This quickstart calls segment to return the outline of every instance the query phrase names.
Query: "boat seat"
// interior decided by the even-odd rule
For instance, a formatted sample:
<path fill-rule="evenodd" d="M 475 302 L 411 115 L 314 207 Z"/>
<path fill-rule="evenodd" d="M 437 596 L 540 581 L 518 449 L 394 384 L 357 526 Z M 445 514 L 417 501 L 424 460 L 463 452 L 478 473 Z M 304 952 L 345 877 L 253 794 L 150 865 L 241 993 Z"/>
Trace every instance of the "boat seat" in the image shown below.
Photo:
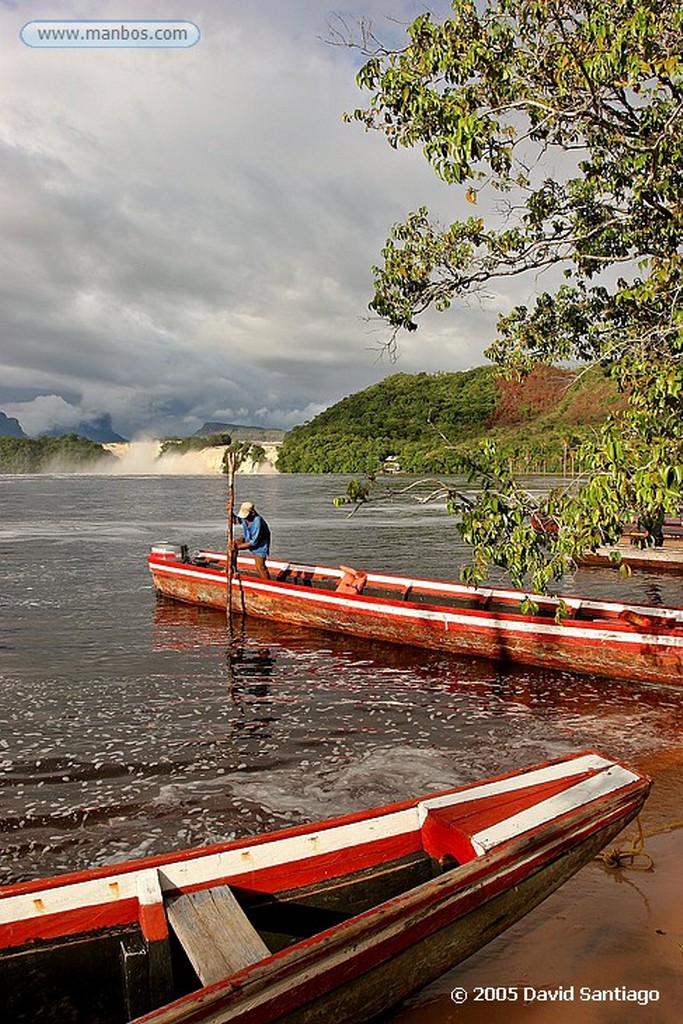
<path fill-rule="evenodd" d="M 210 985 L 246 968 L 270 955 L 270 951 L 241 908 L 229 886 L 225 885 L 181 895 L 168 901 L 167 914 L 169 922 L 203 985 Z"/>
<path fill-rule="evenodd" d="M 619 613 L 618 618 L 637 628 L 651 629 L 656 627 L 665 628 L 674 628 L 677 624 L 676 619 L 663 616 L 656 613 L 645 615 L 628 608 Z"/>

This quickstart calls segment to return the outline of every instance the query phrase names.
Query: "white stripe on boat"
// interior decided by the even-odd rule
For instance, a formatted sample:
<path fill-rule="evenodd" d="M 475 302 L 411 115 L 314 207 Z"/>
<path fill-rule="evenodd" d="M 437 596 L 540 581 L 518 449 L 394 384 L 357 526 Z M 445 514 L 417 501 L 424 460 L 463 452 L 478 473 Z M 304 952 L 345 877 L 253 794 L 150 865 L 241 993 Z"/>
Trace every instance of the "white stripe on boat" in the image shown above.
<path fill-rule="evenodd" d="M 451 625 L 499 631 L 606 641 L 623 644 L 644 643 L 664 647 L 680 647 L 680 637 L 653 633 L 642 634 L 632 629 L 621 631 L 611 630 L 608 625 L 594 623 L 589 629 L 566 621 L 561 624 L 545 622 L 538 619 L 508 619 L 514 612 L 503 612 L 500 616 L 487 613 L 437 611 L 400 605 L 396 603 L 380 604 L 363 595 L 349 599 L 335 592 L 311 591 L 303 587 L 289 590 L 282 586 L 274 586 L 266 581 L 240 578 L 240 584 L 246 589 L 284 597 L 293 596 L 299 601 L 327 606 L 342 607 L 359 613 L 372 612 L 398 619 L 443 622 L 446 629 Z M 226 576 L 221 573 L 175 566 L 167 567 L 162 563 L 157 568 L 160 573 L 176 577 L 182 576 L 227 587 Z"/>
<path fill-rule="evenodd" d="M 591 771 L 599 773 L 561 793 L 510 817 L 476 834 L 471 840 L 477 851 L 483 852 L 515 835 L 578 807 L 587 802 L 627 786 L 639 778 L 635 773 L 600 756 L 589 754 L 580 757 L 422 801 L 402 810 L 283 839 L 274 839 L 208 854 L 173 860 L 150 867 L 119 873 L 113 867 L 111 875 L 9 897 L 0 901 L 0 925 L 72 909 L 118 902 L 125 899 L 138 898 L 142 904 L 159 902 L 159 883 L 163 891 L 193 886 L 254 871 L 281 866 L 418 831 L 431 811 L 472 801 L 478 801 Z"/>
<path fill-rule="evenodd" d="M 570 788 L 511 816 L 471 836 L 471 843 L 477 853 L 482 854 L 510 839 L 536 828 L 586 804 L 620 790 L 638 778 L 635 774 L 619 766 L 613 768 L 596 776 L 583 780 Z"/>
<path fill-rule="evenodd" d="M 374 586 L 416 587 L 423 591 L 448 594 L 473 599 L 490 597 L 518 603 L 526 598 L 538 598 L 545 604 L 557 607 L 561 600 L 568 608 L 577 609 L 582 608 L 592 611 L 605 611 L 617 613 L 625 610 L 629 610 L 644 614 L 655 614 L 660 617 L 683 623 L 683 609 L 635 605 L 555 595 L 533 595 L 518 590 L 496 589 L 479 589 L 462 584 L 436 580 L 401 577 L 369 572 L 367 576 L 367 585 Z M 284 562 L 267 559 L 268 567 L 281 571 L 288 569 L 303 571 L 324 577 L 343 577 L 343 571 L 332 567 L 320 566 L 300 566 L 294 563 Z M 219 552 L 200 551 L 197 556 L 225 563 L 227 557 Z"/>
<path fill-rule="evenodd" d="M 422 824 L 430 811 L 457 805 L 471 800 L 488 798 L 496 793 L 506 793 L 577 775 L 592 771 L 603 771 L 615 767 L 613 762 L 597 754 L 588 754 L 572 760 L 549 765 L 525 773 L 513 775 L 509 778 L 486 783 L 453 793 L 423 801 L 418 805 L 420 809 L 420 823 Z M 639 777 L 628 769 L 623 769 L 625 782 L 634 781 Z"/>

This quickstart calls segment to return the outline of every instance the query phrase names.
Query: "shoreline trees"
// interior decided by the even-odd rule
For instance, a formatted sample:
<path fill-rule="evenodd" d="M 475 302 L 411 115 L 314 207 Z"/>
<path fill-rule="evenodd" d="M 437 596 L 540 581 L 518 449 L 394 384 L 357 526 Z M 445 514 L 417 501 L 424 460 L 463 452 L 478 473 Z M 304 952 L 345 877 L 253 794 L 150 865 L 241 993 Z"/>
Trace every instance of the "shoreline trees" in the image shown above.
<path fill-rule="evenodd" d="M 346 116 L 384 134 L 393 148 L 419 146 L 437 175 L 465 194 L 473 209 L 469 219 L 440 226 L 423 207 L 394 226 L 380 257 L 370 308 L 390 325 L 389 349 L 397 345 L 400 330 L 415 330 L 425 309 L 445 310 L 456 300 L 495 281 L 553 269 L 563 272 L 555 289 L 539 294 L 532 309 L 519 305 L 500 318 L 497 335 L 487 353 L 507 375 L 524 375 L 539 363 L 601 366 L 629 402 L 579 447 L 575 486 L 549 494 L 539 511 L 556 526 L 553 534 L 539 534 L 529 523 L 530 501 L 494 445 L 486 442 L 466 467 L 482 492 L 473 508 L 452 501 L 462 514 L 461 534 L 475 548 L 469 581 L 483 580 L 490 564 L 503 566 L 518 585 L 528 578 L 539 591 L 563 573 L 572 557 L 618 537 L 625 522 L 637 518 L 652 538 L 664 513 L 676 513 L 683 502 L 683 11 L 671 0 L 493 0 L 480 9 L 470 0 L 452 0 L 452 16 L 438 24 L 426 13 L 409 25 L 404 47 L 387 50 L 366 30 L 361 44 L 367 57 L 357 84 L 370 94 L 367 105 Z M 496 216 L 483 210 L 483 198 L 493 192 L 497 197 Z"/>

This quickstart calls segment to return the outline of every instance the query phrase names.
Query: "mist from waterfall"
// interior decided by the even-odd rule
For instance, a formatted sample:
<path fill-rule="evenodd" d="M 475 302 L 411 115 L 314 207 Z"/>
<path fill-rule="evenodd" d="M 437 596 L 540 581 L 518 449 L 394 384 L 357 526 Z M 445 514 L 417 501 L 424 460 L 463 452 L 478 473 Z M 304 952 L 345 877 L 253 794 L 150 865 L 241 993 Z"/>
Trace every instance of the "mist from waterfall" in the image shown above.
<path fill-rule="evenodd" d="M 102 475 L 215 475 L 222 473 L 222 461 L 225 449 L 223 446 L 213 447 L 181 453 L 171 452 L 161 454 L 161 442 L 156 439 L 143 439 L 130 442 L 103 445 L 107 450 L 114 455 L 115 459 L 108 458 L 92 467 L 91 472 Z M 265 475 L 277 472 L 274 464 L 277 457 L 277 447 L 273 445 L 264 445 L 267 453 L 267 461 L 255 466 L 249 461 L 240 469 L 240 473 Z"/>

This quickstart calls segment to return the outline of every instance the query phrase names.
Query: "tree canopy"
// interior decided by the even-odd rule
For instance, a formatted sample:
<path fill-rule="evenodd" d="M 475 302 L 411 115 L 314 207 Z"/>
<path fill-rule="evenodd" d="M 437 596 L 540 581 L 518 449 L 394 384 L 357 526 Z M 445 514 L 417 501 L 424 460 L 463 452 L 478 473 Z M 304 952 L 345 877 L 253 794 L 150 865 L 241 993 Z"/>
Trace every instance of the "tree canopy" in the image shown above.
<path fill-rule="evenodd" d="M 492 368 L 480 367 L 460 373 L 416 374 L 397 373 L 362 391 L 350 395 L 321 412 L 310 422 L 295 428 L 286 435 L 278 455 L 277 468 L 283 472 L 378 473 L 389 456 L 397 457 L 402 469 L 409 472 L 448 471 L 448 459 L 442 449 L 440 435 L 446 433 L 455 439 L 469 436 L 490 418 L 496 406 L 496 390 L 492 378 Z"/>
<path fill-rule="evenodd" d="M 663 515 L 683 506 L 683 344 L 681 303 L 683 208 L 683 8 L 674 0 L 494 0 L 482 7 L 468 0 L 452 0 L 452 16 L 440 23 L 424 13 L 408 27 L 405 47 L 386 50 L 365 23 L 362 43 L 367 59 L 358 76 L 359 85 L 370 92 L 369 102 L 346 117 L 383 132 L 393 148 L 418 146 L 439 177 L 463 191 L 473 210 L 468 219 L 441 226 L 422 207 L 393 228 L 377 268 L 371 309 L 388 321 L 393 332 L 416 329 L 420 314 L 430 307 L 445 311 L 458 298 L 493 281 L 557 267 L 555 290 L 539 294 L 532 309 L 519 305 L 501 317 L 488 354 L 508 374 L 524 374 L 537 363 L 589 363 L 602 366 L 628 399 L 627 409 L 612 416 L 581 449 L 577 463 L 581 471 L 572 488 L 549 494 L 541 511 L 555 523 L 553 534 L 539 534 L 529 523 L 530 503 L 491 443 L 467 467 L 483 486 L 479 501 L 463 510 L 461 531 L 476 549 L 470 580 L 482 579 L 490 563 L 502 565 L 519 584 L 529 576 L 538 590 L 563 573 L 570 557 L 618 537 L 624 523 L 636 519 L 653 531 Z M 494 215 L 481 213 L 483 194 L 498 196 Z"/>
<path fill-rule="evenodd" d="M 72 433 L 56 437 L 48 436 L 33 438 L 0 437 L 0 473 L 21 474 L 48 472 L 76 472 L 91 468 L 98 464 L 115 463 L 117 458 L 100 444 L 83 437 Z"/>

